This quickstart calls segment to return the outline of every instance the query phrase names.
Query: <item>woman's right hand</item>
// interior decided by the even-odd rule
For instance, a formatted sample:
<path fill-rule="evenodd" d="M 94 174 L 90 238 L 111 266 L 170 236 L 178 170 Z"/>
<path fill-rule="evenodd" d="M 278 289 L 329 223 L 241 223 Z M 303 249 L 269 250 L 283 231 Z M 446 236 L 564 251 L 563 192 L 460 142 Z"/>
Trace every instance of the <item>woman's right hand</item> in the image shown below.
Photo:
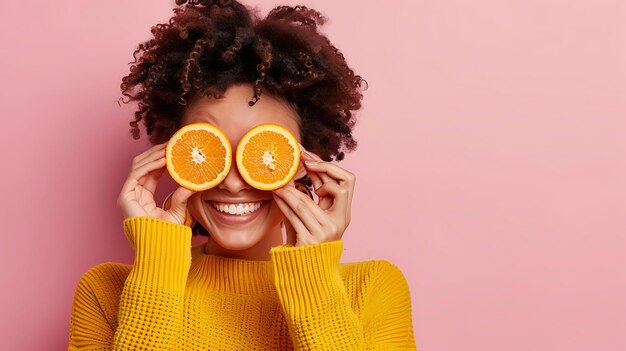
<path fill-rule="evenodd" d="M 156 145 L 141 154 L 137 155 L 133 160 L 130 173 L 123 186 L 117 200 L 117 204 L 123 213 L 124 219 L 133 217 L 146 216 L 166 220 L 178 224 L 184 224 L 188 198 L 196 192 L 182 187 L 176 189 L 171 198 L 171 205 L 169 209 L 165 210 L 157 206 L 154 200 L 154 195 L 159 178 L 166 169 L 165 152 L 166 143 Z"/>

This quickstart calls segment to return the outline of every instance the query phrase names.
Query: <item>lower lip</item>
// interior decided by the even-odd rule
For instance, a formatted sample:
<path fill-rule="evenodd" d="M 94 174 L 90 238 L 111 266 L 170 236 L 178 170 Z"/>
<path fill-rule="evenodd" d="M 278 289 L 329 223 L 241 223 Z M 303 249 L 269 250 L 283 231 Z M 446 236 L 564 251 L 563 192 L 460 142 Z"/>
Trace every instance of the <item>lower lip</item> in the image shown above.
<path fill-rule="evenodd" d="M 210 201 L 206 201 L 206 203 L 212 212 L 215 217 L 220 221 L 226 224 L 245 224 L 250 222 L 254 220 L 265 208 L 269 204 L 269 200 L 264 200 L 261 205 L 256 211 L 243 215 L 234 215 L 222 212 L 216 209 Z"/>

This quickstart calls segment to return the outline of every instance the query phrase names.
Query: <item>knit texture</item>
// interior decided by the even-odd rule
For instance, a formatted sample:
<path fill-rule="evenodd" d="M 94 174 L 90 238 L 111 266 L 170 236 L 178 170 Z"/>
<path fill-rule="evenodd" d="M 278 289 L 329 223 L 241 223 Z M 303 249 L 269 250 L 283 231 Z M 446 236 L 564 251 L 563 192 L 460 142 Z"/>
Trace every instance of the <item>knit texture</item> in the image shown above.
<path fill-rule="evenodd" d="M 381 260 L 362 262 L 340 263 L 342 240 L 299 247 L 284 245 L 271 248 L 269 261 L 253 261 L 206 254 L 202 245 L 191 247 L 191 227 L 149 217 L 134 217 L 124 220 L 124 232 L 135 250 L 134 264 L 104 263 L 91 268 L 80 278 L 75 293 L 70 324 L 69 351 L 80 350 L 416 350 L 413 331 L 409 288 L 401 271 L 391 263 Z"/>

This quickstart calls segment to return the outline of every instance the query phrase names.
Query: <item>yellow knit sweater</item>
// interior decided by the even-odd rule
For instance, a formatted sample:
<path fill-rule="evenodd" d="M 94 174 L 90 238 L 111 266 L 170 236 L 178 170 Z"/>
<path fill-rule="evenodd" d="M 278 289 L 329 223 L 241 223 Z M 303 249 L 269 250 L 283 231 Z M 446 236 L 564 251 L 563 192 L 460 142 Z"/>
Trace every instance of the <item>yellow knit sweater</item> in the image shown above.
<path fill-rule="evenodd" d="M 69 350 L 416 350 L 412 326 L 410 296 L 407 282 L 399 269 L 386 261 L 339 263 L 342 250 L 342 240 L 300 247 L 284 245 L 271 248 L 269 261 L 255 261 L 223 257 L 204 253 L 202 245 L 191 247 L 191 227 L 149 217 L 135 217 L 124 220 L 124 231 L 135 250 L 135 264 L 104 263 L 91 268 L 79 280 L 74 297 L 70 326 Z"/>

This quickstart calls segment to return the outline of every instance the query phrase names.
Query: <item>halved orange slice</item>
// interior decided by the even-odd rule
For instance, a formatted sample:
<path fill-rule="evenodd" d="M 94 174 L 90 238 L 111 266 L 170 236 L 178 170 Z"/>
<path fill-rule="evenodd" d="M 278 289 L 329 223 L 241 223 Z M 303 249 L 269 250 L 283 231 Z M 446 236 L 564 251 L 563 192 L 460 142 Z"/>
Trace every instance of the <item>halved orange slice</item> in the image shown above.
<path fill-rule="evenodd" d="M 230 169 L 232 161 L 232 149 L 229 141 L 225 133 L 215 126 L 208 123 L 192 123 L 181 128 L 171 137 L 166 147 L 166 165 L 169 173 L 174 181 L 186 188 L 195 191 L 203 191 L 218 185 L 227 175 Z"/>
<path fill-rule="evenodd" d="M 253 187 L 260 190 L 273 190 L 281 187 L 288 183 L 295 175 L 300 163 L 300 148 L 296 139 L 286 128 L 276 124 L 261 124 L 248 131 L 239 142 L 236 151 L 236 159 L 238 170 L 244 180 Z"/>

